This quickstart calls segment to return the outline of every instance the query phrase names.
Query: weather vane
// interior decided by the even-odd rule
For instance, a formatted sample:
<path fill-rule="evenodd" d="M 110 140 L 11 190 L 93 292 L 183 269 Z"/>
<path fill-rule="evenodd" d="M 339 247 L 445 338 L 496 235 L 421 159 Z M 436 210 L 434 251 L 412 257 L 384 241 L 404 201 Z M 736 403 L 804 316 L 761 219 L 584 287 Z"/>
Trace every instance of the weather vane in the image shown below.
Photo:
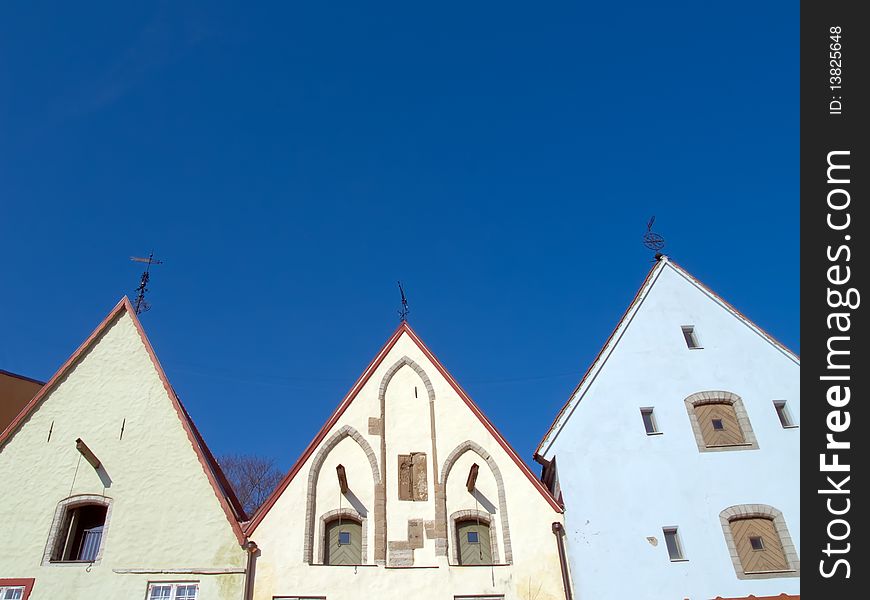
<path fill-rule="evenodd" d="M 403 322 L 407 321 L 407 316 L 409 312 L 408 302 L 402 285 L 399 280 L 398 285 L 400 291 L 402 308 L 398 312 L 401 321 Z"/>
<path fill-rule="evenodd" d="M 145 294 L 148 290 L 147 286 L 150 279 L 150 266 L 153 264 L 162 264 L 162 261 L 153 258 L 153 250 L 147 258 L 139 257 L 130 257 L 130 261 L 138 262 L 146 264 L 146 268 L 141 276 L 139 285 L 136 290 L 136 298 L 134 304 L 135 313 L 138 315 L 150 309 L 150 304 L 145 301 Z"/>
<path fill-rule="evenodd" d="M 656 217 L 653 215 L 650 219 L 647 226 L 647 231 L 643 236 L 643 243 L 647 248 L 656 252 L 658 256 L 665 247 L 665 239 L 660 235 L 652 231 L 652 226 L 654 225 Z"/>

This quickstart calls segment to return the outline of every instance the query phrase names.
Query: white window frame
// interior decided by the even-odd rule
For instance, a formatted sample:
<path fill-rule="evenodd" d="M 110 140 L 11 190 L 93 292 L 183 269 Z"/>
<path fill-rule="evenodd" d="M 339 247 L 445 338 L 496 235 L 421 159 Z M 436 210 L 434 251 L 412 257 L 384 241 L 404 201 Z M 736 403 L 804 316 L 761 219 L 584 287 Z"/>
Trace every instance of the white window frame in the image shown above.
<path fill-rule="evenodd" d="M 152 600 L 152 590 L 156 587 L 170 587 L 170 594 L 168 597 L 160 596 L 158 600 L 163 600 L 163 598 L 167 598 L 167 600 L 177 600 L 179 588 L 184 587 L 185 589 L 190 586 L 195 586 L 196 592 L 194 596 L 194 600 L 198 600 L 199 596 L 199 581 L 152 581 L 148 583 L 146 600 Z M 185 596 L 181 598 L 189 598 L 189 595 Z"/>
<path fill-rule="evenodd" d="M 775 400 L 773 403 L 778 418 L 783 429 L 793 429 L 798 427 L 793 418 L 787 406 L 787 400 Z"/>
<path fill-rule="evenodd" d="M 19 591 L 21 592 L 17 599 L 24 599 L 25 587 L 22 585 L 12 585 L 10 586 L 0 586 L 0 600 L 7 600 L 7 593 L 15 591 Z M 15 598 L 10 595 L 9 598 Z"/>
<path fill-rule="evenodd" d="M 681 329 L 684 340 L 689 349 L 703 349 L 703 346 L 698 336 L 696 326 L 692 325 L 683 325 Z"/>
<path fill-rule="evenodd" d="M 646 434 L 650 436 L 655 435 L 661 435 L 662 433 L 658 426 L 654 411 L 654 407 L 641 407 L 640 410 L 642 416 L 642 420 Z M 652 430 L 647 429 L 645 416 L 648 415 Z"/>

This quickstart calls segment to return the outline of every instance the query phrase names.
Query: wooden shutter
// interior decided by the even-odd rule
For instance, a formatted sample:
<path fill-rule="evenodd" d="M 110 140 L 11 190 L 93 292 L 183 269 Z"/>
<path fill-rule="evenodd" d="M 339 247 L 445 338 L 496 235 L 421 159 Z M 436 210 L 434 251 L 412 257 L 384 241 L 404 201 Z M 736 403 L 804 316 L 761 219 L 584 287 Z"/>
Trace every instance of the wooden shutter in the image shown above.
<path fill-rule="evenodd" d="M 362 529 L 361 524 L 351 520 L 337 519 L 328 523 L 326 527 L 324 563 L 332 565 L 354 565 L 363 564 L 362 557 Z M 339 532 L 349 533 L 350 539 L 350 544 L 339 544 Z"/>
<path fill-rule="evenodd" d="M 778 534 L 772 520 L 768 518 L 748 518 L 734 520 L 730 522 L 731 531 L 738 553 L 742 567 L 745 573 L 788 570 L 789 566 Z M 753 549 L 751 538 L 761 538 L 763 548 L 758 550 Z"/>
<path fill-rule="evenodd" d="M 707 447 L 745 444 L 745 438 L 739 423 L 733 405 L 726 403 L 714 403 L 696 406 L 694 410 L 699 424 L 704 442 Z M 713 421 L 718 419 L 722 424 L 722 429 L 715 429 Z"/>
<path fill-rule="evenodd" d="M 459 562 L 463 565 L 469 565 L 492 564 L 492 558 L 490 534 L 489 526 L 485 523 L 472 520 L 460 521 L 457 525 L 457 542 L 459 550 Z M 477 533 L 478 543 L 469 543 L 467 535 L 471 532 Z"/>

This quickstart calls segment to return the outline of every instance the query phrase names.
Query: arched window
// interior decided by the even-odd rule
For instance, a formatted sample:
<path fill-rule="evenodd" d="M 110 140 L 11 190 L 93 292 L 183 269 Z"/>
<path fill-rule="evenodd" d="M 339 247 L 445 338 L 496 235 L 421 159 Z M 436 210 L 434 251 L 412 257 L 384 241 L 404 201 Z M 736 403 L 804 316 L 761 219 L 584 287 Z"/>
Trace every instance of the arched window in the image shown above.
<path fill-rule="evenodd" d="M 105 497 L 84 495 L 71 497 L 60 502 L 56 511 L 43 563 L 70 562 L 97 562 L 101 557 L 106 528 L 111 510 L 111 500 Z"/>
<path fill-rule="evenodd" d="M 327 522 L 325 527 L 324 544 L 324 564 L 333 565 L 358 565 L 363 564 L 363 557 L 362 544 L 363 538 L 362 523 L 347 517 L 340 517 Z"/>
<path fill-rule="evenodd" d="M 711 451 L 757 449 L 758 445 L 741 398 L 737 395 L 726 391 L 697 392 L 684 400 L 699 450 L 703 452 Z"/>
<path fill-rule="evenodd" d="M 730 507 L 720 513 L 723 530 L 737 576 L 741 579 L 799 576 L 799 560 L 781 512 L 772 507 L 758 504 L 749 504 Z"/>
<path fill-rule="evenodd" d="M 458 564 L 463 565 L 481 565 L 492 564 L 492 547 L 489 523 L 479 519 L 464 519 L 456 522 L 456 534 L 458 553 Z"/>

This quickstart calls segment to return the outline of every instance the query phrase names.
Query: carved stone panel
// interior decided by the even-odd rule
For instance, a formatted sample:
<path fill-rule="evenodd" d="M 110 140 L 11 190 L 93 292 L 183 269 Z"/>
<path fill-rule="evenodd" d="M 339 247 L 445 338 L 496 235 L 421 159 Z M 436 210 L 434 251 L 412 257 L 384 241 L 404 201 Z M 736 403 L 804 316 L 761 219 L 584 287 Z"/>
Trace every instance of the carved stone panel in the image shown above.
<path fill-rule="evenodd" d="M 428 499 L 428 486 L 426 453 L 412 453 L 398 456 L 398 486 L 399 500 L 416 501 L 424 501 Z"/>

